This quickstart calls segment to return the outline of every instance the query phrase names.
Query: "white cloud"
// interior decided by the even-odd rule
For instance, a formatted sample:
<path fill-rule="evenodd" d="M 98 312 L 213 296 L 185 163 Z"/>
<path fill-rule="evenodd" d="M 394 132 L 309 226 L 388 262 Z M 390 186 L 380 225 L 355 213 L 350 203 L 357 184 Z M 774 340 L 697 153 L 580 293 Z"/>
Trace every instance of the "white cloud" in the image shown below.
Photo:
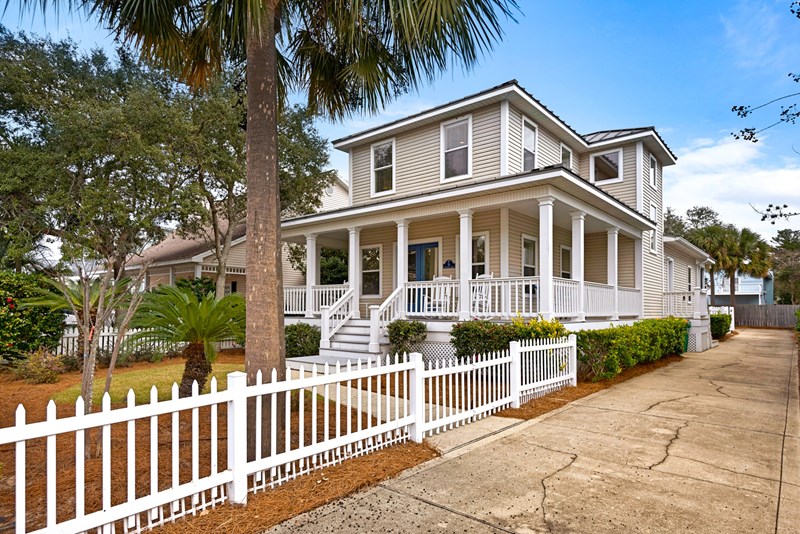
<path fill-rule="evenodd" d="M 795 61 L 798 49 L 796 43 L 788 34 L 794 35 L 796 20 L 788 10 L 787 2 L 766 2 L 762 0 L 741 0 L 731 6 L 730 11 L 719 17 L 723 28 L 727 46 L 733 52 L 735 60 L 739 67 L 746 69 L 765 70 L 778 70 L 782 72 L 791 67 Z"/>
<path fill-rule="evenodd" d="M 709 206 L 716 210 L 724 221 L 740 227 L 746 226 L 759 232 L 766 237 L 771 237 L 781 228 L 800 227 L 800 220 L 781 220 L 774 225 L 762 221 L 751 205 L 763 210 L 770 203 L 784 203 L 795 209 L 800 209 L 800 157 L 771 162 L 766 155 L 766 139 L 753 143 L 726 138 L 710 143 L 706 140 L 692 140 L 686 148 L 677 151 L 679 159 L 677 166 L 665 168 L 665 186 L 664 197 L 665 205 L 673 208 L 680 214 L 685 214 L 686 209 L 699 205 Z"/>

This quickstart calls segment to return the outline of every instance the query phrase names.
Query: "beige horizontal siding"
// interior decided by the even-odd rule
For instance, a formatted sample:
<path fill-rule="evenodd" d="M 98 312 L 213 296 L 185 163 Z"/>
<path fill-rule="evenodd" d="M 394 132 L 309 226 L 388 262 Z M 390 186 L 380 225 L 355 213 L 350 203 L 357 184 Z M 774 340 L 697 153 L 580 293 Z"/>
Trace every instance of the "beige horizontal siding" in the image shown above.
<path fill-rule="evenodd" d="M 608 280 L 607 275 L 607 235 L 605 232 L 586 234 L 584 246 L 585 252 L 585 261 L 584 268 L 586 281 L 605 284 Z"/>
<path fill-rule="evenodd" d="M 509 174 L 516 174 L 522 172 L 522 113 L 515 107 L 509 105 L 508 142 L 508 164 Z"/>
<path fill-rule="evenodd" d="M 596 184 L 603 190 L 635 210 L 636 208 L 636 146 L 633 144 L 623 147 L 623 178 L 622 182 L 605 185 L 601 183 Z"/>
<path fill-rule="evenodd" d="M 631 288 L 635 287 L 635 240 L 625 235 L 619 235 L 618 240 L 618 286 Z"/>
<path fill-rule="evenodd" d="M 561 148 L 560 141 L 549 131 L 539 126 L 538 131 L 538 142 L 537 167 L 540 168 L 553 165 L 560 164 L 562 160 L 561 155 Z"/>

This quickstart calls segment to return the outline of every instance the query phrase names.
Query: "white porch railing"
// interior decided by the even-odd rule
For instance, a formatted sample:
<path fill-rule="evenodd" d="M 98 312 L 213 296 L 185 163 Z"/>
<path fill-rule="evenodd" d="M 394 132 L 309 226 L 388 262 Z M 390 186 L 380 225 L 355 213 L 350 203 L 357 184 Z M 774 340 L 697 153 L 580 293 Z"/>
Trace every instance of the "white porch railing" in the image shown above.
<path fill-rule="evenodd" d="M 609 285 L 590 282 L 584 282 L 585 293 L 584 300 L 585 313 L 586 317 L 610 317 L 614 315 L 613 305 L 614 287 Z"/>
<path fill-rule="evenodd" d="M 539 277 L 517 277 L 515 278 L 469 280 L 470 294 L 470 313 L 471 317 L 488 318 L 501 318 L 506 319 L 518 316 L 529 317 L 537 316 L 539 309 Z"/>
<path fill-rule="evenodd" d="M 355 300 L 355 290 L 349 288 L 331 307 L 323 306 L 321 309 L 321 335 L 320 348 L 330 348 L 330 340 L 337 331 L 353 316 L 358 304 Z"/>
<path fill-rule="evenodd" d="M 69 326 L 65 328 L 56 350 L 57 354 L 64 355 L 75 355 L 82 354 L 84 347 L 79 345 L 79 328 L 76 326 Z M 136 346 L 146 348 L 154 352 L 165 354 L 171 351 L 177 351 L 182 350 L 184 343 L 171 343 L 156 339 L 150 339 L 144 338 Z M 117 329 L 110 327 L 104 327 L 95 334 L 99 336 L 98 343 L 98 350 L 110 353 L 114 348 L 117 336 Z M 126 332 L 123 342 L 123 351 L 126 349 L 125 344 L 131 336 L 140 332 L 138 329 L 132 329 Z M 219 348 L 227 348 L 236 344 L 232 342 L 223 342 L 225 346 Z"/>
<path fill-rule="evenodd" d="M 369 351 L 372 353 L 380 353 L 380 341 L 381 335 L 385 333 L 386 326 L 393 321 L 403 317 L 406 307 L 404 297 L 406 293 L 402 286 L 395 289 L 389 297 L 379 306 L 370 306 L 370 338 Z"/>
<path fill-rule="evenodd" d="M 638 317 L 641 312 L 641 290 L 634 288 L 618 287 L 618 315 L 621 317 Z"/>
<path fill-rule="evenodd" d="M 112 410 L 110 398 L 106 393 L 99 411 L 85 415 L 81 398 L 75 404 L 75 416 L 57 417 L 56 404 L 50 401 L 43 421 L 31 422 L 22 404 L 16 409 L 15 426 L 0 428 L 0 446 L 15 458 L 7 463 L 3 473 L 15 495 L 14 518 L 17 532 L 143 532 L 225 503 L 245 505 L 249 496 L 299 476 L 410 439 L 421 442 L 424 436 L 445 431 L 552 390 L 576 383 L 576 337 L 515 343 L 506 351 L 459 361 L 455 359 L 426 366 L 420 353 L 396 357 L 393 364 L 388 357 L 351 364 L 300 369 L 300 379 L 278 380 L 276 371 L 266 378 L 259 371 L 250 385 L 244 372 L 228 373 L 227 390 L 218 391 L 216 377 L 210 381 L 210 394 L 199 394 L 196 384 L 190 397 L 178 398 L 178 386 L 172 386 L 172 399 L 159 401 L 158 391 L 152 387 L 150 402 L 137 405 L 132 390 L 127 397 L 127 406 Z M 28 491 L 32 463 L 43 466 L 46 490 Z M 88 459 L 84 453 L 96 434 L 100 454 Z M 255 457 L 248 459 L 248 442 L 254 444 Z M 149 443 L 149 453 L 140 454 L 143 443 Z M 293 407 L 292 398 L 309 399 Z M 283 418 L 277 417 L 278 409 L 286 411 Z"/>
<path fill-rule="evenodd" d="M 459 296 L 459 280 L 437 280 L 435 281 L 422 281 L 406 282 L 405 289 L 406 315 L 410 317 L 426 317 L 437 318 L 454 317 L 458 316 Z"/>
<path fill-rule="evenodd" d="M 307 286 L 284 286 L 284 315 L 305 315 L 307 302 Z"/>
<path fill-rule="evenodd" d="M 695 313 L 695 291 L 689 292 L 690 291 L 681 292 L 673 291 L 671 292 L 665 292 L 663 296 L 663 312 L 665 316 L 671 316 L 687 318 L 693 317 Z M 705 305 L 707 315 L 707 302 Z"/>
<path fill-rule="evenodd" d="M 322 307 L 331 307 L 350 289 L 348 284 L 337 284 L 335 285 L 318 285 L 312 286 L 313 304 L 313 313 L 317 314 L 321 312 Z"/>
<path fill-rule="evenodd" d="M 554 308 L 554 315 L 557 317 L 575 317 L 580 314 L 579 297 L 579 282 L 575 280 L 554 277 L 553 282 Z"/>

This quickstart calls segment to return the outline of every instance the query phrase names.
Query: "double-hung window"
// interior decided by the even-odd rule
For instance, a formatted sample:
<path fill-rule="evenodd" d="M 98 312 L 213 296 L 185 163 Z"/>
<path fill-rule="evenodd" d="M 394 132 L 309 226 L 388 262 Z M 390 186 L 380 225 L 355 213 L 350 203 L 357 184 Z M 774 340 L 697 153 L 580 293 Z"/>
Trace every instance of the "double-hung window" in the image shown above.
<path fill-rule="evenodd" d="M 472 237 L 472 278 L 474 279 L 481 275 L 485 275 L 487 272 L 487 241 L 485 235 L 477 235 Z"/>
<path fill-rule="evenodd" d="M 692 270 L 693 270 L 691 266 L 689 266 L 688 269 L 687 273 L 688 279 L 687 277 L 688 287 L 688 291 L 692 292 Z"/>
<path fill-rule="evenodd" d="M 572 150 L 566 146 L 562 144 L 561 147 L 562 166 L 568 169 L 572 170 Z"/>
<path fill-rule="evenodd" d="M 650 230 L 650 252 L 657 253 L 656 230 Z M 652 203 L 650 205 L 650 219 L 658 225 L 658 213 L 656 204 Z"/>
<path fill-rule="evenodd" d="M 537 264 L 536 260 L 537 252 L 537 244 L 535 239 L 523 237 L 522 248 L 522 272 L 523 276 L 528 277 L 537 276 Z"/>
<path fill-rule="evenodd" d="M 616 181 L 622 181 L 622 149 L 617 149 L 593 155 L 590 158 L 590 181 L 596 183 L 601 183 L 613 180 Z"/>
<path fill-rule="evenodd" d="M 536 125 L 526 119 L 523 119 L 523 172 L 528 172 L 534 170 L 536 167 L 537 131 Z"/>
<path fill-rule="evenodd" d="M 371 192 L 372 196 L 379 196 L 393 193 L 395 189 L 395 143 L 393 139 L 373 144 L 371 148 L 371 159 L 372 175 Z"/>
<path fill-rule="evenodd" d="M 470 177 L 472 172 L 471 157 L 472 125 L 471 116 L 441 124 L 442 152 L 441 159 L 442 173 L 442 181 Z"/>
<path fill-rule="evenodd" d="M 361 265 L 362 277 L 361 294 L 365 296 L 380 296 L 381 292 L 381 246 L 366 246 L 361 248 Z"/>
<path fill-rule="evenodd" d="M 651 155 L 650 158 L 650 174 L 649 178 L 650 182 L 650 186 L 654 189 L 657 189 L 657 161 L 655 157 Z"/>
<path fill-rule="evenodd" d="M 571 279 L 571 248 L 567 246 L 562 245 L 560 249 L 561 278 L 567 279 Z"/>

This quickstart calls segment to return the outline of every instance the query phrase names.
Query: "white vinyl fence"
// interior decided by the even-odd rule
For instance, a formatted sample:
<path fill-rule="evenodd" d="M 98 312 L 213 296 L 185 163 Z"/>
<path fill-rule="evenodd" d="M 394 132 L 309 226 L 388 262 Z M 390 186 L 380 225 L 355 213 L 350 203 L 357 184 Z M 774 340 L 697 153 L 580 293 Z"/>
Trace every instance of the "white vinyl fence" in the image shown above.
<path fill-rule="evenodd" d="M 83 350 L 79 340 L 79 328 L 75 326 L 68 326 L 64 331 L 62 337 L 56 350 L 58 354 L 65 355 L 69 355 L 80 354 Z M 160 340 L 144 338 L 139 347 L 147 348 L 156 353 L 166 354 L 171 351 L 177 351 L 182 350 L 183 344 L 168 343 Z M 105 327 L 95 334 L 99 336 L 99 341 L 98 348 L 102 351 L 110 353 L 113 349 L 116 342 L 117 332 L 113 327 Z M 234 340 L 229 340 L 218 343 L 218 349 L 225 349 L 238 347 L 238 345 Z M 133 335 L 140 331 L 136 329 L 130 329 L 123 339 L 123 344 Z M 123 351 L 126 349 L 123 345 Z"/>
<path fill-rule="evenodd" d="M 258 375 L 255 384 L 247 385 L 245 373 L 229 373 L 227 389 L 219 392 L 214 378 L 208 394 L 199 394 L 196 383 L 191 397 L 179 398 L 177 385 L 173 385 L 170 400 L 158 401 L 158 392 L 153 386 L 148 403 L 136 405 L 133 392 L 129 393 L 126 406 L 112 411 L 108 395 L 104 396 L 100 411 L 83 416 L 83 400 L 77 399 L 74 416 L 57 418 L 53 401 L 48 405 L 46 421 L 27 423 L 25 407 L 17 407 L 16 426 L 0 429 L 0 453 L 15 458 L 4 467 L 7 475 L 14 470 L 16 532 L 141 532 L 225 502 L 245 504 L 249 493 L 269 488 L 308 472 L 405 440 L 421 441 L 426 434 L 437 433 L 576 382 L 576 337 L 572 335 L 564 339 L 514 342 L 506 352 L 426 365 L 420 354 L 357 363 L 301 369 L 297 379 L 288 370 L 286 380 L 279 380 L 275 370 L 267 383 Z M 87 449 L 97 453 L 86 459 Z"/>

